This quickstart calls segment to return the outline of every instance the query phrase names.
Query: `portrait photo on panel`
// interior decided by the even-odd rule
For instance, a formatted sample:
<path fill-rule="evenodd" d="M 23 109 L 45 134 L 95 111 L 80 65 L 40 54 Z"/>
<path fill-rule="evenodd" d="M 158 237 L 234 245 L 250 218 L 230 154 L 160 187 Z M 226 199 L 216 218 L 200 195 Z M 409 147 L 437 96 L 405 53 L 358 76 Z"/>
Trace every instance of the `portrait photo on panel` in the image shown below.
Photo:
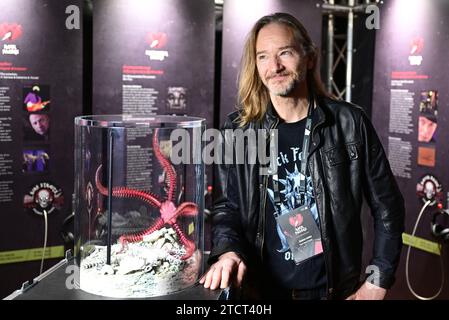
<path fill-rule="evenodd" d="M 51 122 L 50 115 L 46 113 L 26 113 L 23 117 L 24 141 L 28 142 L 29 141 L 49 141 L 50 130 L 50 126 Z"/>

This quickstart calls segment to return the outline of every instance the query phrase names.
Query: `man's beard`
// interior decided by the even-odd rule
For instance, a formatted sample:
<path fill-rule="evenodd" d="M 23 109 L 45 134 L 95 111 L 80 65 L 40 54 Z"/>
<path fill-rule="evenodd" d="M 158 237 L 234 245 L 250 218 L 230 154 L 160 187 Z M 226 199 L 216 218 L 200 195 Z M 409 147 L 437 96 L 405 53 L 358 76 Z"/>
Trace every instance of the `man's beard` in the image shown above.
<path fill-rule="evenodd" d="M 288 96 L 293 92 L 296 87 L 298 83 L 298 81 L 294 78 L 290 80 L 290 81 L 285 87 L 275 91 L 276 90 L 270 90 L 270 92 L 277 96 L 283 97 L 287 97 Z"/>
<path fill-rule="evenodd" d="M 288 83 L 281 88 L 273 88 L 273 86 L 267 86 L 270 92 L 274 95 L 282 97 L 286 97 L 290 96 L 300 83 L 305 80 L 306 76 L 306 74 L 305 70 L 299 70 L 299 72 L 291 72 L 287 74 L 282 74 L 281 72 L 281 75 L 291 75 L 292 78 L 290 79 Z"/>

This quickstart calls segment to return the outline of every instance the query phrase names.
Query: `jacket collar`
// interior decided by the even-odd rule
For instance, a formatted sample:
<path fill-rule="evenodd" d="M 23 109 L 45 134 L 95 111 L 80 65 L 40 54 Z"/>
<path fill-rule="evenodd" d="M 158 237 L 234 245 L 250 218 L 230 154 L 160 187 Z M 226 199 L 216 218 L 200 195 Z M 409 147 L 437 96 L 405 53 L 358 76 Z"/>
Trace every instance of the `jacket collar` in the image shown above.
<path fill-rule="evenodd" d="M 323 97 L 316 97 L 314 98 L 315 102 L 316 107 L 313 113 L 312 124 L 312 132 L 314 132 L 315 128 L 321 125 L 326 122 L 325 103 Z M 267 106 L 265 115 L 263 119 L 263 123 L 262 125 L 264 129 L 270 129 L 277 120 L 278 122 L 280 118 L 275 109 L 270 99 Z"/>
<path fill-rule="evenodd" d="M 327 105 L 323 98 L 323 97 L 314 96 L 315 105 L 315 109 L 312 115 L 312 127 L 311 142 L 309 149 L 309 157 L 313 154 L 316 149 L 321 145 L 321 140 L 319 132 L 317 128 L 326 123 L 326 109 Z M 265 129 L 271 129 L 277 126 L 280 118 L 271 101 L 267 104 L 267 109 L 263 120 L 262 127 Z"/>

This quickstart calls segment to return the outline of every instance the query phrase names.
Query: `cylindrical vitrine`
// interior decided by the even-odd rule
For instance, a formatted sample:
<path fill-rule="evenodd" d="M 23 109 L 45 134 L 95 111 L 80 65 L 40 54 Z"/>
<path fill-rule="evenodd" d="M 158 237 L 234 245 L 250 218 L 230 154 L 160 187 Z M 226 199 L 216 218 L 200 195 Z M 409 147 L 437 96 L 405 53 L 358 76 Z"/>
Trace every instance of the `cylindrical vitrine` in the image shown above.
<path fill-rule="evenodd" d="M 159 116 L 137 117 L 126 115 L 95 115 L 75 118 L 75 194 L 74 198 L 76 235 L 75 252 L 79 275 L 79 285 L 82 290 L 95 294 L 112 297 L 147 297 L 163 295 L 182 290 L 193 285 L 202 272 L 203 242 L 204 166 L 201 155 L 203 147 L 202 137 L 205 129 L 205 119 L 176 116 Z"/>

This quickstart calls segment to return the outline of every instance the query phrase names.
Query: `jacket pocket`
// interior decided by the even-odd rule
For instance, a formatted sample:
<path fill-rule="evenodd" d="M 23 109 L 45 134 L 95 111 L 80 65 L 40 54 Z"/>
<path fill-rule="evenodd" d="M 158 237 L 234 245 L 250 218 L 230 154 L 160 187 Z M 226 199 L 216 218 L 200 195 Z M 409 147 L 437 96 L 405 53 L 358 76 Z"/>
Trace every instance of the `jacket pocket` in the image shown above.
<path fill-rule="evenodd" d="M 359 146 L 355 143 L 351 143 L 344 146 L 340 146 L 332 148 L 326 151 L 325 152 L 328 165 L 332 167 L 351 161 L 359 159 Z"/>

